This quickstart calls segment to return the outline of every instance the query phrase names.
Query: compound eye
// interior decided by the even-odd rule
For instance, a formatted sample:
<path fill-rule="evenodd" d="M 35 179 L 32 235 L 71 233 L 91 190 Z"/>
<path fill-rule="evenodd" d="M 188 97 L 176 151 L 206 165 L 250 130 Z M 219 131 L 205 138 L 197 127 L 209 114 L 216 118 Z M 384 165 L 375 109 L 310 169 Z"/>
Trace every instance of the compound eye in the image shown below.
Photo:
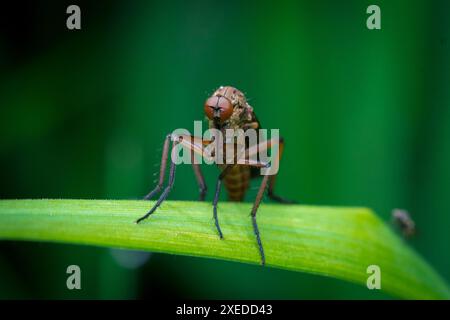
<path fill-rule="evenodd" d="M 209 119 L 220 118 L 221 121 L 225 121 L 232 115 L 233 111 L 233 107 L 231 103 L 226 98 L 222 97 L 211 97 L 205 102 L 204 109 L 205 113 Z"/>
<path fill-rule="evenodd" d="M 223 122 L 224 121 L 230 118 L 233 112 L 233 107 L 231 103 L 228 99 L 224 98 L 221 98 L 219 101 L 219 106 L 221 111 L 220 114 L 220 118 Z"/>
<path fill-rule="evenodd" d="M 214 116 L 214 109 L 217 103 L 218 99 L 218 97 L 211 97 L 207 99 L 204 106 L 204 111 L 207 117 L 212 120 Z"/>

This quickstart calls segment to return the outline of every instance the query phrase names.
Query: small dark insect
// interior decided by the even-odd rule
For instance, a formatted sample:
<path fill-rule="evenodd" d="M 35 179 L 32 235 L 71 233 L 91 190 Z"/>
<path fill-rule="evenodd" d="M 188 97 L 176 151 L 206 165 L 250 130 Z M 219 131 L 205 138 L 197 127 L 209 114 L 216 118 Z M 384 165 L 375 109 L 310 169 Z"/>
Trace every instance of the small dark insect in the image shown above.
<path fill-rule="evenodd" d="M 204 111 L 209 123 L 209 128 L 219 129 L 224 134 L 226 129 L 241 129 L 245 131 L 249 129 L 260 130 L 261 126 L 252 108 L 248 103 L 243 93 L 234 87 L 224 86 L 218 89 L 205 101 Z M 221 171 L 217 179 L 213 203 L 213 215 L 219 238 L 224 239 L 219 223 L 217 212 L 217 206 L 222 183 L 228 191 L 229 201 L 243 201 L 245 194 L 249 187 L 251 178 L 259 177 L 259 169 L 266 165 L 260 161 L 241 164 L 217 164 Z M 200 137 L 188 136 L 180 136 L 174 137 L 168 134 L 164 143 L 158 185 L 143 199 L 150 199 L 163 188 L 166 166 L 171 140 L 173 149 L 177 144 L 181 144 L 195 154 L 202 156 L 204 147 L 213 142 Z M 273 193 L 276 175 L 264 175 L 251 212 L 251 216 L 254 232 L 261 256 L 261 264 L 265 265 L 265 256 L 256 219 L 256 214 L 267 186 L 269 198 L 282 203 L 293 203 Z M 138 223 L 150 216 L 161 204 L 167 197 L 174 183 L 176 166 L 172 159 L 169 171 L 169 182 L 154 206 L 142 217 L 137 220 Z M 204 200 L 207 189 L 199 164 L 192 163 L 193 168 L 200 192 L 200 200 Z M 283 139 L 279 138 L 279 159 L 282 153 L 284 144 Z M 247 155 L 255 151 L 254 146 L 245 145 Z M 270 140 L 262 148 L 268 149 L 274 147 Z M 257 142 L 259 148 L 261 142 Z"/>
<path fill-rule="evenodd" d="M 409 238 L 415 235 L 416 234 L 416 230 L 415 223 L 412 219 L 407 211 L 402 209 L 394 209 L 392 212 L 392 217 L 393 223 L 395 223 L 401 231 L 403 235 L 405 238 Z"/>

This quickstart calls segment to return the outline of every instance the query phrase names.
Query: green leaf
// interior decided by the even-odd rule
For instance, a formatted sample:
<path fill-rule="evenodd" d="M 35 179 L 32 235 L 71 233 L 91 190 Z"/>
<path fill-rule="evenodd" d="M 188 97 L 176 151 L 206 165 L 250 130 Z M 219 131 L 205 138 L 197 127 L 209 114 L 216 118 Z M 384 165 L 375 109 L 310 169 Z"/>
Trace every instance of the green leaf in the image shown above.
<path fill-rule="evenodd" d="M 139 225 L 134 221 L 144 214 L 154 202 L 145 201 L 73 200 L 0 200 L 0 239 L 49 241 L 126 248 L 195 256 L 259 264 L 260 258 L 249 214 L 251 209 L 251 203 L 220 203 L 219 214 L 224 240 L 219 239 L 213 222 L 211 204 L 202 202 L 167 201 L 153 214 Z M 259 209 L 257 218 L 266 255 L 267 266 L 334 277 L 365 285 L 368 277 L 367 268 L 371 265 L 378 265 L 381 269 L 381 289 L 394 296 L 410 299 L 450 299 L 450 291 L 444 281 L 432 268 L 369 209 L 363 208 L 329 207 L 294 205 L 264 204 Z"/>

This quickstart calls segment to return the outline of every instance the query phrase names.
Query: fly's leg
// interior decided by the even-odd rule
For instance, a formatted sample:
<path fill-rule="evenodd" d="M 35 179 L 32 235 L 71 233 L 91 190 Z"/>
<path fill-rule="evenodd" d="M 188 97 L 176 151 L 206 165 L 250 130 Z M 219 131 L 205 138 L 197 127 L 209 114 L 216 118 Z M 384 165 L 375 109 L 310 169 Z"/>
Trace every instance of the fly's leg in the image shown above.
<path fill-rule="evenodd" d="M 215 221 L 215 225 L 219 235 L 220 239 L 223 239 L 223 235 L 219 224 L 217 212 L 217 206 L 219 198 L 222 182 L 223 178 L 227 175 L 229 171 L 234 165 L 229 164 L 224 167 L 224 168 L 219 176 L 217 180 L 216 185 L 215 193 L 213 203 L 213 216 Z M 234 159 L 233 163 L 236 163 L 237 157 L 237 153 L 234 157 Z"/>
<path fill-rule="evenodd" d="M 136 221 L 136 223 L 138 223 L 150 216 L 161 204 L 167 197 L 169 193 L 173 186 L 175 178 L 175 173 L 176 165 L 174 161 L 173 162 L 173 158 L 175 154 L 173 152 L 172 156 L 169 174 L 169 181 L 167 187 L 166 187 L 154 206 L 143 216 Z M 164 149 L 163 155 L 163 159 L 167 160 L 168 152 Z M 172 147 L 172 151 L 174 151 L 175 147 L 178 143 L 178 141 L 174 141 Z M 164 163 L 164 169 L 165 169 L 165 164 L 166 160 Z M 160 170 L 164 173 L 165 170 Z M 169 143 L 170 141 L 170 134 L 169 137 Z M 168 144 L 167 146 L 167 151 L 168 149 Z M 166 142 L 165 145 L 166 147 Z"/>
<path fill-rule="evenodd" d="M 143 198 L 146 200 L 150 200 L 154 195 L 160 191 L 163 185 L 164 181 L 167 162 L 169 148 L 171 136 L 171 134 L 167 135 L 164 142 L 162 155 L 160 167 L 159 180 L 158 185 Z"/>
<path fill-rule="evenodd" d="M 181 144 L 188 149 L 191 150 L 191 161 L 193 169 L 199 188 L 199 197 L 200 201 L 204 201 L 206 196 L 207 188 L 204 177 L 201 171 L 200 166 L 195 160 L 195 155 L 199 155 L 210 160 L 211 158 L 203 154 L 203 145 L 208 145 L 212 140 L 204 140 L 204 139 L 192 136 L 181 136 Z"/>
<path fill-rule="evenodd" d="M 270 177 L 272 177 L 268 175 L 264 175 L 263 179 L 260 186 L 252 208 L 251 214 L 253 229 L 257 242 L 261 258 L 261 264 L 265 266 L 265 255 L 256 218 L 257 211 L 262 200 Z M 247 165 L 249 166 L 261 168 L 268 167 L 268 164 L 263 162 L 247 159 L 241 160 L 241 164 Z"/>
<path fill-rule="evenodd" d="M 265 266 L 265 255 L 261 240 L 260 235 L 259 229 L 257 224 L 256 217 L 257 210 L 260 204 L 264 194 L 267 184 L 269 177 L 267 174 L 263 179 L 257 194 L 251 213 L 253 227 L 254 233 L 256 237 L 257 242 L 260 253 L 261 259 L 261 264 Z"/>
<path fill-rule="evenodd" d="M 172 156 L 170 168 L 168 185 L 165 189 L 156 203 L 150 211 L 136 221 L 138 223 L 150 216 L 161 204 L 167 197 L 174 184 L 176 165 L 173 158 L 177 156 L 175 152 L 175 147 L 179 144 L 197 154 L 203 156 L 203 149 L 202 145 L 208 145 L 211 141 L 191 136 L 186 136 L 182 135 L 178 136 L 173 136 L 169 134 L 166 138 L 164 144 L 161 162 L 160 175 L 158 185 L 143 199 L 149 199 L 156 193 L 160 191 L 163 185 L 164 181 L 170 144 L 170 140 L 173 140 L 172 151 Z M 192 156 L 192 162 L 194 166 L 194 171 L 196 174 L 201 190 L 201 197 L 204 197 L 206 190 L 206 185 L 200 171 L 199 167 L 197 167 L 198 171 L 195 170 L 196 165 Z M 197 171 L 200 175 L 197 176 Z"/>
<path fill-rule="evenodd" d="M 268 191 L 268 197 L 271 199 L 281 203 L 287 203 L 285 204 L 294 203 L 296 202 L 282 197 L 274 193 L 274 187 L 277 175 L 277 174 L 270 176 L 269 180 Z M 279 146 L 279 162 L 281 159 L 284 147 L 284 139 L 280 137 Z"/>
<path fill-rule="evenodd" d="M 257 211 L 260 204 L 264 195 L 265 189 L 269 184 L 268 193 L 269 197 L 277 201 L 288 203 L 292 202 L 276 195 L 273 192 L 274 185 L 276 177 L 276 173 L 275 175 L 264 175 L 264 176 L 257 194 L 251 213 L 253 228 L 254 232 L 257 242 L 260 253 L 261 259 L 261 264 L 265 266 L 265 255 L 256 218 Z M 277 163 L 274 164 L 278 167 L 279 161 L 280 160 L 284 145 L 283 138 L 279 142 L 274 139 L 272 139 L 264 143 L 260 143 L 252 146 L 247 149 L 246 155 L 246 159 L 242 163 L 250 166 L 257 167 L 268 167 L 268 164 L 258 161 L 253 160 L 258 153 L 258 152 L 266 150 L 271 147 L 277 143 L 279 143 L 279 151 L 278 155 L 273 158 Z"/>
<path fill-rule="evenodd" d="M 213 156 L 204 154 L 203 149 L 203 145 L 208 145 L 213 141 L 207 140 L 201 140 L 201 138 L 190 136 L 180 136 L 181 139 L 180 142 L 183 146 L 191 150 L 193 154 L 196 154 L 201 156 L 209 162 L 213 162 L 214 158 Z M 217 181 L 216 186 L 215 194 L 213 202 L 213 215 L 215 222 L 216 228 L 218 232 L 220 238 L 223 239 L 223 235 L 218 221 L 217 212 L 217 205 L 219 197 L 221 186 L 222 181 L 232 166 L 233 165 L 227 165 L 223 170 L 219 176 Z M 197 178 L 200 188 L 200 196 L 202 200 L 206 191 L 206 185 L 200 171 L 199 167 L 193 161 L 193 168 Z"/>
<path fill-rule="evenodd" d="M 219 224 L 217 213 L 217 206 L 221 188 L 222 180 L 233 166 L 234 165 L 227 165 L 222 171 L 217 180 L 215 194 L 213 202 L 213 216 L 215 221 L 215 225 L 219 235 L 220 239 L 223 239 L 223 235 Z"/>
<path fill-rule="evenodd" d="M 275 140 L 276 139 L 271 139 L 266 142 L 257 144 L 252 146 L 248 148 L 248 156 L 249 158 L 257 156 L 258 152 L 266 151 L 267 149 L 271 149 L 273 145 L 278 144 L 279 147 L 278 152 L 278 156 L 274 157 L 274 161 L 278 162 L 276 166 L 278 166 L 279 162 L 281 159 L 284 147 L 284 139 L 280 137 L 279 141 Z M 268 197 L 271 199 L 281 203 L 296 203 L 295 201 L 289 200 L 275 194 L 274 191 L 274 187 L 277 175 L 275 174 L 270 176 L 268 183 Z"/>
<path fill-rule="evenodd" d="M 199 197 L 200 201 L 204 201 L 206 196 L 207 188 L 202 172 L 201 172 L 199 164 L 197 164 L 193 163 L 192 165 L 199 187 Z"/>

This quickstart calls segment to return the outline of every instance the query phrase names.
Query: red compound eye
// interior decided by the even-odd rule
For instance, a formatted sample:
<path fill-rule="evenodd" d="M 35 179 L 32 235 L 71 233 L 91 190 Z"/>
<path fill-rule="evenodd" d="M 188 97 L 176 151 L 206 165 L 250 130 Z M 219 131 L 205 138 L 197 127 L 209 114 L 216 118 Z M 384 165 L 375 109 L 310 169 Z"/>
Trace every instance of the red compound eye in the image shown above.
<path fill-rule="evenodd" d="M 209 119 L 220 118 L 221 121 L 225 121 L 232 115 L 233 111 L 233 106 L 227 98 L 214 96 L 207 99 L 205 103 L 204 108 L 205 113 Z"/>

